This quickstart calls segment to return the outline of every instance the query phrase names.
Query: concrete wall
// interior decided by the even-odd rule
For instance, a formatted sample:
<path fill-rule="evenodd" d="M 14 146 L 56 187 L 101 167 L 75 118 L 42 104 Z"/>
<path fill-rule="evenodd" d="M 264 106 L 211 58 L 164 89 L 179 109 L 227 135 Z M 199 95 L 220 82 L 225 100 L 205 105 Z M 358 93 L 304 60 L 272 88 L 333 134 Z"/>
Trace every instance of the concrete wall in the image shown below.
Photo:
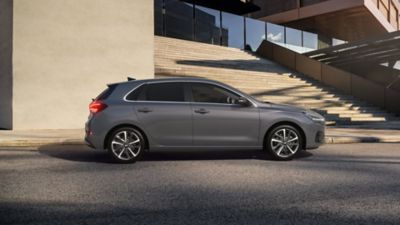
<path fill-rule="evenodd" d="M 12 0 L 1 0 L 0 3 L 0 129 L 11 129 L 12 125 L 12 10 Z"/>
<path fill-rule="evenodd" d="M 385 86 L 362 77 L 325 64 L 280 46 L 264 40 L 257 51 L 257 54 L 275 61 L 283 65 L 293 69 L 323 83 L 333 87 L 343 92 L 354 96 L 359 99 L 361 99 L 396 113 L 400 113 L 400 103 L 399 105 L 400 92 L 395 90 L 386 88 Z"/>
<path fill-rule="evenodd" d="M 131 0 L 14 0 L 13 43 L 13 93 L 14 129 L 23 129 L 82 128 L 88 115 L 88 105 L 93 98 L 106 88 L 106 84 L 125 80 L 128 75 L 138 78 L 154 78 L 154 42 L 153 1 Z"/>
<path fill-rule="evenodd" d="M 400 96 L 400 92 L 395 91 L 388 89 L 386 89 L 385 92 L 385 107 L 389 110 L 395 112 L 400 112 L 400 106 L 399 102 Z"/>
<path fill-rule="evenodd" d="M 296 55 L 290 50 L 282 47 L 280 48 L 274 48 L 273 52 L 273 56 L 275 59 L 279 59 L 279 62 L 287 67 L 291 69 L 295 69 L 296 67 Z"/>
<path fill-rule="evenodd" d="M 304 74 L 306 74 L 310 76 L 314 79 L 320 81 L 322 80 L 322 73 L 321 75 L 322 66 L 319 62 L 302 55 L 298 54 L 296 56 L 296 70 Z"/>
<path fill-rule="evenodd" d="M 351 86 L 351 91 L 352 95 L 360 99 L 363 99 L 377 106 L 384 107 L 385 107 L 385 87 L 376 83 L 373 82 L 365 79 L 359 76 L 353 75 L 351 79 L 352 79 Z"/>
<path fill-rule="evenodd" d="M 347 94 L 352 94 L 352 74 L 334 67 L 328 65 L 322 64 L 322 68 L 321 72 L 322 82 L 336 88 L 337 89 Z"/>

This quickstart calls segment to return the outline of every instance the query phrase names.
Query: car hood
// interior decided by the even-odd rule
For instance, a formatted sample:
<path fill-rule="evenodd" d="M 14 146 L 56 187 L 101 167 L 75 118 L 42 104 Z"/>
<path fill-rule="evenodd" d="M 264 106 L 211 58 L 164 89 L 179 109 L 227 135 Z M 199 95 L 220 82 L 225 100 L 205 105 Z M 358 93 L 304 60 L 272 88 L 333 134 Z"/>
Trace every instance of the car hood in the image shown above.
<path fill-rule="evenodd" d="M 260 103 L 259 106 L 259 108 L 264 109 L 269 109 L 269 110 L 273 109 L 282 111 L 295 112 L 302 113 L 300 112 L 310 111 L 306 109 L 301 107 L 294 106 L 281 104 L 271 103 Z"/>

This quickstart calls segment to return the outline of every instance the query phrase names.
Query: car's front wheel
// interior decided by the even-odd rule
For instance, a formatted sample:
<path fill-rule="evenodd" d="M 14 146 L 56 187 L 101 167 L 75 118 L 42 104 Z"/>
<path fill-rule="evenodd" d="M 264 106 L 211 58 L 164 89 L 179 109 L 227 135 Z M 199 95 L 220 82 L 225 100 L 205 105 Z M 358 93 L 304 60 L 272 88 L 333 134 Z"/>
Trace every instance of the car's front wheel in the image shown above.
<path fill-rule="evenodd" d="M 108 141 L 108 149 L 111 156 L 115 161 L 122 163 L 130 163 L 134 162 L 142 155 L 144 148 L 144 139 L 141 133 L 137 130 L 133 128 L 129 127 L 123 127 L 125 128 L 120 128 L 112 132 Z"/>
<path fill-rule="evenodd" d="M 265 145 L 266 143 L 266 148 L 273 157 L 278 160 L 289 160 L 293 158 L 301 149 L 302 145 L 302 137 L 299 131 L 295 127 L 288 125 L 282 125 L 276 127 L 269 132 L 266 138 Z"/>

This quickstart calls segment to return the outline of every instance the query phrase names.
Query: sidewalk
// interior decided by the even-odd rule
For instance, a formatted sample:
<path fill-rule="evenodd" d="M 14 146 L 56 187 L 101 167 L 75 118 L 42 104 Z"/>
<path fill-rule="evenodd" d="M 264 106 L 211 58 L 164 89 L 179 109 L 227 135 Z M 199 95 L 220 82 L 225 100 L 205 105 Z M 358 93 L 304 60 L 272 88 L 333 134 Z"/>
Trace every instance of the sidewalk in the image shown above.
<path fill-rule="evenodd" d="M 60 145 L 84 145 L 84 129 L 65 129 L 63 130 L 24 130 L 8 131 L 0 130 L 0 147 L 35 147 L 45 145 L 59 144 Z M 400 127 L 387 127 L 383 126 L 359 126 L 355 128 L 344 127 L 340 128 L 336 127 L 326 127 L 326 134 L 325 143 L 330 144 L 357 143 L 400 143 Z"/>

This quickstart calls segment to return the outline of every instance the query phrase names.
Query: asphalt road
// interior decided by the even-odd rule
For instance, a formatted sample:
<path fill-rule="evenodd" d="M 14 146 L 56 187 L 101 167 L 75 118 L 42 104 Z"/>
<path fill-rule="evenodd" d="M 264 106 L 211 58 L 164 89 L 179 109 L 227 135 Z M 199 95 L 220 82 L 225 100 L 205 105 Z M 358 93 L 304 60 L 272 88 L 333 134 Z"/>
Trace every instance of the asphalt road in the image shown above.
<path fill-rule="evenodd" d="M 147 224 L 300 224 L 400 224 L 400 144 L 360 144 L 344 145 L 326 145 L 319 149 L 303 153 L 297 159 L 287 162 L 273 161 L 262 153 L 254 151 L 183 153 L 167 153 L 149 154 L 141 161 L 134 164 L 121 165 L 111 163 L 105 154 L 77 146 L 47 146 L 35 151 L 27 149 L 0 149 L 0 224 Z"/>

